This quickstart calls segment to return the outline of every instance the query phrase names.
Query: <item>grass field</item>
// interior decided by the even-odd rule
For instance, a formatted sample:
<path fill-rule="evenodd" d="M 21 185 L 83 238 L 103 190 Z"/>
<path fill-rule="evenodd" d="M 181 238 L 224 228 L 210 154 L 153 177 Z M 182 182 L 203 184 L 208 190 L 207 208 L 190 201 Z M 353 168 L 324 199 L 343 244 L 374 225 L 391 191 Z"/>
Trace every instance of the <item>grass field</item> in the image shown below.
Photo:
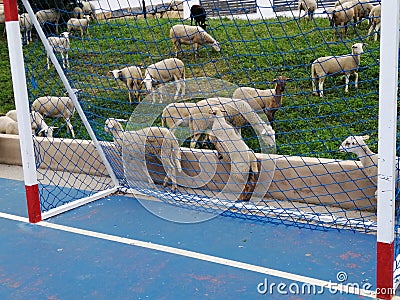
<path fill-rule="evenodd" d="M 333 158 L 349 157 L 336 151 L 342 140 L 349 135 L 371 134 L 371 149 L 376 151 L 377 118 L 378 106 L 379 42 L 369 41 L 361 60 L 359 90 L 355 89 L 352 80 L 348 95 L 344 93 L 344 76 L 328 78 L 325 82 L 325 98 L 311 96 L 310 63 L 319 56 L 347 54 L 351 52 L 351 45 L 357 42 L 366 42 L 367 22 L 360 23 L 356 28 L 350 27 L 346 39 L 336 39 L 327 19 L 318 18 L 313 22 L 288 18 L 266 20 L 240 20 L 218 19 L 210 20 L 209 33 L 221 43 L 222 52 L 217 54 L 211 47 L 200 48 L 200 59 L 194 59 L 193 53 L 187 52 L 182 59 L 186 64 L 186 78 L 207 76 L 224 80 L 237 85 L 261 88 L 274 88 L 273 79 L 278 75 L 284 75 L 293 79 L 287 86 L 282 108 L 276 113 L 275 127 L 278 154 L 298 155 Z M 169 28 L 179 21 L 164 19 L 119 19 L 93 23 L 90 29 L 91 37 L 82 40 L 76 35 L 71 39 L 72 49 L 70 55 L 71 69 L 67 70 L 66 74 L 72 85 L 82 89 L 81 103 L 93 128 L 100 139 L 111 139 L 103 133 L 104 119 L 108 117 L 129 117 L 135 106 L 129 103 L 126 88 L 106 74 L 109 70 L 127 65 L 137 65 L 144 68 L 150 64 L 173 55 L 173 48 L 168 36 Z M 39 42 L 24 46 L 30 101 L 47 94 L 62 95 L 65 91 L 53 67 L 50 71 L 46 70 L 44 48 Z M 0 106 L 0 114 L 14 107 L 8 59 L 3 59 L 0 65 L 0 91 L 3 100 Z M 88 138 L 87 134 L 75 114 L 75 126 L 79 138 Z M 56 136 L 69 136 L 62 121 L 56 121 L 60 128 Z M 1 57 L 8 57 L 5 38 L 1 37 Z"/>

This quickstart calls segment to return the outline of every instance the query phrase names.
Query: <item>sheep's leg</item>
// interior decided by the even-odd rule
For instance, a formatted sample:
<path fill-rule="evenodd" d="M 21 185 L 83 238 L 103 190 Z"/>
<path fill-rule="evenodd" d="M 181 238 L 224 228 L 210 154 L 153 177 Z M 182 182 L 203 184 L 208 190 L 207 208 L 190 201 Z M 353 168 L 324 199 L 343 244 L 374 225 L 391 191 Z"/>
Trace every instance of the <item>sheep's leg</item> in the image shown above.
<path fill-rule="evenodd" d="M 325 78 L 324 77 L 320 77 L 322 78 L 319 78 L 319 91 L 320 97 L 321 97 L 325 96 L 323 94 L 323 86 Z"/>
<path fill-rule="evenodd" d="M 345 92 L 348 93 L 349 78 L 349 74 L 345 74 L 344 77 L 345 75 Z"/>
<path fill-rule="evenodd" d="M 197 133 L 193 135 L 192 138 L 191 142 L 190 143 L 190 148 L 195 148 L 197 143 L 201 136 L 201 133 Z"/>
<path fill-rule="evenodd" d="M 48 55 L 47 57 L 47 68 L 49 71 L 50 67 L 50 60 Z"/>
<path fill-rule="evenodd" d="M 70 68 L 69 61 L 68 52 L 66 52 L 65 57 L 67 67 Z"/>
<path fill-rule="evenodd" d="M 62 59 L 62 66 L 65 70 L 66 67 L 65 62 L 65 58 L 62 52 L 60 52 Z"/>
<path fill-rule="evenodd" d="M 314 95 L 318 95 L 318 93 L 316 89 L 316 82 L 317 80 L 314 76 L 312 79 L 312 92 L 313 90 L 312 94 Z"/>
<path fill-rule="evenodd" d="M 355 78 L 355 88 L 358 88 L 358 72 L 354 72 Z"/>
<path fill-rule="evenodd" d="M 69 131 L 70 131 L 73 138 L 75 138 L 75 135 L 72 124 L 71 124 L 69 119 L 67 119 L 66 121 L 65 119 L 68 129 L 69 127 Z"/>
<path fill-rule="evenodd" d="M 378 31 L 380 31 L 381 24 L 379 24 L 381 23 L 377 24 L 375 28 L 374 41 L 377 41 L 378 33 Z"/>

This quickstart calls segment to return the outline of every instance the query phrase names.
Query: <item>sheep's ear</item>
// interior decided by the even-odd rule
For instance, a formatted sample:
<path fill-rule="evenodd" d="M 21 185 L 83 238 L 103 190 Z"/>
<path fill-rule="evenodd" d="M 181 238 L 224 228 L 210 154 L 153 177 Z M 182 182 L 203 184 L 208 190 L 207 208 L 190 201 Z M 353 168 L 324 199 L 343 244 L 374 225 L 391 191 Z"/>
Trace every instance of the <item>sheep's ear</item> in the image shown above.
<path fill-rule="evenodd" d="M 365 135 L 361 137 L 363 140 L 367 140 L 371 137 L 369 135 Z"/>

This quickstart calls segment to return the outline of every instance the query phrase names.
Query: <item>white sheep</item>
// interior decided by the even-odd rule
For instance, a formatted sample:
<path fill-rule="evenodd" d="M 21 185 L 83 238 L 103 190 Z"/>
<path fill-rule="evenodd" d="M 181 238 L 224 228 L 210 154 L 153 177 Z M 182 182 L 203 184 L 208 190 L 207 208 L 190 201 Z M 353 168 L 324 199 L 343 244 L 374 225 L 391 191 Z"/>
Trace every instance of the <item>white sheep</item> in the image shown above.
<path fill-rule="evenodd" d="M 355 77 L 355 87 L 358 88 L 358 70 L 360 62 L 360 55 L 364 53 L 363 48 L 364 43 L 356 43 L 352 45 L 352 53 L 350 54 L 339 56 L 331 56 L 321 57 L 317 59 L 312 63 L 311 70 L 312 83 L 313 95 L 318 95 L 318 92 L 316 88 L 316 82 L 319 81 L 319 93 L 320 97 L 323 97 L 323 87 L 324 81 L 327 75 L 334 75 L 345 74 L 345 92 L 348 93 L 349 76 L 354 73 Z"/>
<path fill-rule="evenodd" d="M 72 11 L 72 16 L 75 18 L 79 19 L 83 18 L 84 14 L 82 8 L 78 7 L 74 7 Z"/>
<path fill-rule="evenodd" d="M 210 98 L 199 101 L 195 107 L 189 109 L 191 118 L 189 120 L 189 127 L 191 132 L 192 140 L 190 144 L 193 149 L 201 136 L 209 128 L 210 122 L 210 118 L 209 109 L 216 106 L 225 112 L 227 121 L 235 127 L 239 131 L 244 126 L 248 124 L 256 131 L 267 146 L 271 147 L 275 147 L 275 133 L 270 124 L 264 122 L 245 100 L 217 97 L 215 98 Z M 200 115 L 203 115 L 203 122 L 201 119 Z"/>
<path fill-rule="evenodd" d="M 370 27 L 368 31 L 368 35 L 367 40 L 373 31 L 374 33 L 374 41 L 377 41 L 378 33 L 380 31 L 381 23 L 381 6 L 380 4 L 373 7 L 370 12 L 369 17 L 371 21 Z"/>
<path fill-rule="evenodd" d="M 350 136 L 345 139 L 341 144 L 338 151 L 353 153 L 357 155 L 363 167 L 365 173 L 372 182 L 376 185 L 377 183 L 377 173 L 378 155 L 371 151 L 367 145 L 366 145 L 365 141 L 369 139 L 368 134 L 363 136 Z"/>
<path fill-rule="evenodd" d="M 70 67 L 68 57 L 68 52 L 70 48 L 69 32 L 63 32 L 60 37 L 54 37 L 56 36 L 49 37 L 47 38 L 49 43 L 52 47 L 54 51 L 60 53 L 62 58 L 62 64 L 63 68 Z M 49 56 L 47 56 L 47 68 L 50 69 L 50 65 Z"/>
<path fill-rule="evenodd" d="M 105 121 L 105 131 L 113 134 L 114 143 L 116 144 L 120 152 L 123 148 L 126 151 L 132 149 L 145 149 L 145 153 L 140 153 L 140 155 L 153 155 L 160 159 L 167 174 L 164 179 L 164 187 L 167 185 L 169 176 L 172 182 L 172 188 L 173 190 L 177 189 L 177 177 L 178 173 L 182 172 L 181 161 L 181 153 L 178 141 L 171 131 L 169 129 L 162 127 L 149 127 L 134 131 L 124 131 L 122 126 L 117 119 L 110 118 Z M 153 182 L 149 176 L 149 183 Z"/>
<path fill-rule="evenodd" d="M 28 13 L 24 13 L 20 15 L 19 16 L 19 20 L 20 30 L 22 34 L 22 40 L 28 44 L 31 42 L 32 42 L 32 38 L 31 34 L 33 26 L 33 24 Z"/>
<path fill-rule="evenodd" d="M 81 19 L 75 18 L 70 18 L 67 23 L 67 29 L 70 34 L 73 31 L 80 31 L 82 40 L 85 34 L 86 35 L 89 37 L 90 37 L 89 28 L 89 22 L 90 18 L 89 16 L 85 16 L 85 18 L 79 18 Z"/>
<path fill-rule="evenodd" d="M 41 27 L 42 27 L 46 24 L 44 23 L 51 23 L 55 25 L 56 27 L 56 31 L 58 34 L 58 27 L 60 16 L 60 11 L 54 8 L 50 8 L 52 9 L 41 10 L 37 11 L 35 15 Z"/>
<path fill-rule="evenodd" d="M 43 96 L 43 97 L 36 98 L 32 104 L 32 111 L 38 112 L 46 117 L 55 118 L 63 118 L 66 123 L 68 128 L 70 131 L 73 138 L 75 137 L 75 135 L 72 124 L 71 125 L 70 119 L 75 111 L 75 107 L 70 97 L 64 96 L 65 97 L 51 96 Z M 78 93 L 80 90 L 73 89 L 75 93 Z"/>
<path fill-rule="evenodd" d="M 95 8 L 92 2 L 88 1 L 82 1 L 82 10 L 85 15 L 89 15 L 93 20 L 96 20 L 97 16 L 96 18 Z"/>
<path fill-rule="evenodd" d="M 7 116 L 1 116 L 0 119 L 0 133 L 18 135 L 18 125 L 16 121 Z"/>
<path fill-rule="evenodd" d="M 44 120 L 43 116 L 39 113 L 35 111 L 30 112 L 32 134 L 37 135 L 35 134 L 40 135 L 44 134 L 44 136 L 51 137 L 53 137 L 53 133 L 54 131 L 57 127 L 52 126 L 48 126 Z M 18 122 L 17 114 L 17 110 L 11 110 L 6 113 L 6 116 L 10 118 L 16 122 Z"/>
<path fill-rule="evenodd" d="M 209 133 L 210 140 L 214 145 L 220 160 L 230 162 L 230 173 L 234 183 L 230 190 L 235 191 L 238 187 L 241 193 L 237 200 L 250 200 L 247 189 L 244 194 L 242 190 L 247 183 L 250 173 L 259 173 L 257 156 L 255 154 L 246 144 L 242 138 L 237 132 L 234 127 L 226 122 L 225 117 L 222 110 L 216 107 L 210 108 L 210 114 L 213 115 L 212 120 L 212 127 Z"/>
<path fill-rule="evenodd" d="M 188 126 L 189 117 L 190 113 L 190 109 L 198 105 L 196 103 L 180 102 L 177 103 L 171 103 L 164 108 L 161 116 L 162 126 L 164 127 L 166 126 L 171 129 L 175 129 L 178 125 L 183 126 Z"/>
<path fill-rule="evenodd" d="M 317 8 L 317 4 L 316 0 L 298 0 L 299 20 L 300 18 L 302 9 L 303 10 L 304 10 L 306 15 L 308 15 L 308 19 L 313 19 L 314 13 L 315 12 Z"/>
<path fill-rule="evenodd" d="M 233 93 L 232 98 L 245 100 L 251 107 L 251 108 L 257 112 L 263 110 L 267 117 L 270 123 L 273 124 L 274 120 L 274 116 L 276 112 L 282 105 L 282 97 L 286 87 L 286 82 L 292 80 L 284 76 L 279 76 L 273 81 L 276 83 L 274 89 L 258 89 L 250 87 L 240 87 L 236 89 Z"/>
<path fill-rule="evenodd" d="M 181 91 L 182 97 L 185 93 L 185 68 L 184 64 L 180 59 L 174 58 L 168 58 L 155 63 L 150 65 L 146 68 L 144 77 L 143 82 L 145 84 L 147 91 L 152 92 L 153 90 L 153 84 L 165 83 L 175 80 L 177 87 L 176 92 L 174 98 L 175 100 Z M 162 101 L 162 94 L 160 97 L 160 104 Z M 153 94 L 153 103 L 155 100 Z"/>
<path fill-rule="evenodd" d="M 342 28 L 342 36 L 346 36 L 347 33 L 348 23 L 353 20 L 355 24 L 357 21 L 357 13 L 358 13 L 356 0 L 355 0 L 353 1 L 346 2 L 338 6 L 335 6 L 332 12 L 331 26 L 334 27 L 338 27 Z M 339 30 L 337 32 L 339 35 Z"/>
<path fill-rule="evenodd" d="M 32 133 L 41 136 L 42 134 L 47 137 L 53 137 L 54 129 L 58 128 L 53 126 L 48 126 L 45 121 L 43 115 L 38 112 L 34 111 L 31 111 L 30 115 L 31 119 L 31 123 Z"/>
<path fill-rule="evenodd" d="M 359 0 L 360 1 L 356 1 L 356 13 L 357 23 L 361 22 L 364 18 L 365 19 L 369 18 L 369 15 L 371 11 L 374 6 L 370 3 L 365 1 Z"/>
<path fill-rule="evenodd" d="M 116 69 L 109 71 L 109 74 L 112 74 L 115 79 L 118 79 L 125 83 L 126 87 L 128 88 L 128 92 L 129 102 L 131 103 L 132 101 L 131 96 L 131 92 L 133 92 L 136 98 L 139 99 L 139 93 L 142 83 L 142 72 L 140 68 L 136 66 L 128 66 L 130 67 L 125 67 L 121 69 Z"/>
<path fill-rule="evenodd" d="M 198 54 L 198 49 L 199 45 L 211 45 L 217 52 L 221 52 L 220 44 L 209 34 L 205 30 L 199 26 L 193 26 L 178 24 L 171 27 L 170 32 L 170 37 L 175 49 L 175 56 L 177 56 L 178 52 L 182 52 L 182 45 L 193 45 L 195 54 L 196 58 Z"/>

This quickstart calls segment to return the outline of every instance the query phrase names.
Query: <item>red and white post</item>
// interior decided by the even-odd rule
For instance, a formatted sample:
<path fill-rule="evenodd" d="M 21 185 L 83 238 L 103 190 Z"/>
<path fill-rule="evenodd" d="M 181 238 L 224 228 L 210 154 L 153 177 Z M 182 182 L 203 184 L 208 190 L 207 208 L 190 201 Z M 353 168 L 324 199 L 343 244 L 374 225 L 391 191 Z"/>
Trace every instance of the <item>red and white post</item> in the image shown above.
<path fill-rule="evenodd" d="M 24 63 L 18 15 L 17 0 L 4 0 L 5 24 L 6 28 L 12 78 L 15 103 L 17 114 L 21 153 L 26 194 L 29 220 L 32 224 L 42 220 L 39 195 L 36 168 L 32 135 L 31 130 L 30 112 L 27 89 Z"/>
<path fill-rule="evenodd" d="M 378 153 L 378 157 L 377 220 L 378 227 L 377 236 L 377 297 L 380 299 L 391 299 L 393 295 L 394 281 L 394 239 L 395 217 L 396 146 L 397 124 L 397 103 L 398 81 L 399 25 L 399 18 L 400 0 L 382 0 L 381 21 L 380 62 L 379 93 Z"/>

